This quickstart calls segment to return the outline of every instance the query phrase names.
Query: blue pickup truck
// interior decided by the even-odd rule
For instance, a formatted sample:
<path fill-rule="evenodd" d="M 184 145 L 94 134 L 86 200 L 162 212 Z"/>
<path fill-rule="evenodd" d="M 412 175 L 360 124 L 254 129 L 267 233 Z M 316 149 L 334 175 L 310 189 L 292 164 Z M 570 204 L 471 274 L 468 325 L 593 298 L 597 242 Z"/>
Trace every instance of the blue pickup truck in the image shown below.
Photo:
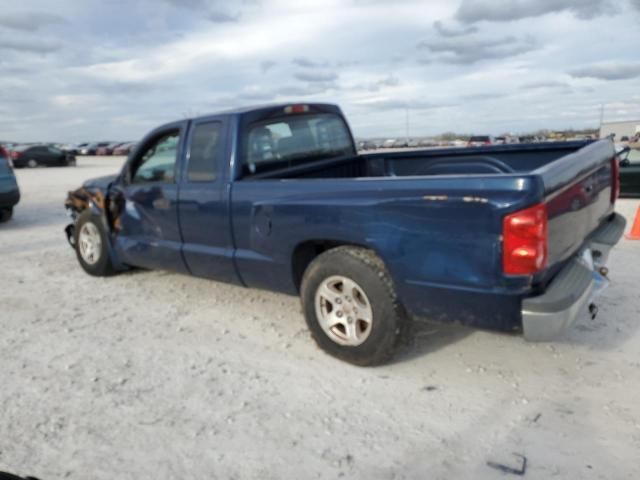
<path fill-rule="evenodd" d="M 626 221 L 613 211 L 619 188 L 618 163 L 611 141 L 547 143 L 358 154 L 349 128 L 339 108 L 328 104 L 291 104 L 235 110 L 167 124 L 152 131 L 136 146 L 118 175 L 91 180 L 69 194 L 65 205 L 74 221 L 65 230 L 82 268 L 91 275 L 108 275 L 133 267 L 170 270 L 249 287 L 299 295 L 309 329 L 322 350 L 357 365 L 376 365 L 389 359 L 397 345 L 410 336 L 412 322 L 417 319 L 456 323 L 509 332 L 522 332 L 528 340 L 551 340 L 591 306 L 591 298 L 611 248 L 619 241 Z"/>

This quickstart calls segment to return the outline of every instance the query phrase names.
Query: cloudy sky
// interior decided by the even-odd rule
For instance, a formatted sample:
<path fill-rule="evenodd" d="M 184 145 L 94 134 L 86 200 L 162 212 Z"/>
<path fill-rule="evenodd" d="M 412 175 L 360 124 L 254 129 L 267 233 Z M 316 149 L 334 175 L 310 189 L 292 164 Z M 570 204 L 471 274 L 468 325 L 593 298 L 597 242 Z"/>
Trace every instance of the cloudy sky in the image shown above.
<path fill-rule="evenodd" d="M 411 137 L 451 131 L 483 133 L 522 132 L 542 128 L 598 126 L 601 104 L 605 104 L 605 120 L 640 118 L 640 0 L 316 0 L 3 0 L 0 15 L 0 140 L 79 141 L 97 139 L 137 139 L 149 129 L 163 122 L 237 106 L 298 100 L 336 102 L 342 106 L 357 136 L 404 136 L 408 120 Z"/>

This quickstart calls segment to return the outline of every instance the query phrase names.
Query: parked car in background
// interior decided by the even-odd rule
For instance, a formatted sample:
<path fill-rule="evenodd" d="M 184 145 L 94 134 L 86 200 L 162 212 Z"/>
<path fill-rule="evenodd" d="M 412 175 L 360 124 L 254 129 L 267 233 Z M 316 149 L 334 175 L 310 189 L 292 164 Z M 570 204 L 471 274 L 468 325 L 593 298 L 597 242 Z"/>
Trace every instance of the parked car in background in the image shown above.
<path fill-rule="evenodd" d="M 85 143 L 80 143 L 74 146 L 73 149 L 75 152 L 76 153 L 72 152 L 69 153 L 74 153 L 75 155 L 79 155 L 81 154 L 81 150 L 85 148 L 89 145 L 89 142 L 83 142 Z"/>
<path fill-rule="evenodd" d="M 493 137 L 489 135 L 478 135 L 470 137 L 467 143 L 467 146 L 474 147 L 490 145 L 496 143 Z"/>
<path fill-rule="evenodd" d="M 114 142 L 105 146 L 99 147 L 96 152 L 96 155 L 102 156 L 109 155 L 113 155 L 114 149 L 122 145 L 122 142 Z"/>
<path fill-rule="evenodd" d="M 0 222 L 5 222 L 12 218 L 14 206 L 19 202 L 20 194 L 18 186 L 11 164 L 8 152 L 4 148 L 0 146 Z"/>
<path fill-rule="evenodd" d="M 135 142 L 126 142 L 128 143 L 124 143 L 117 147 L 113 150 L 113 155 L 128 155 L 135 145 Z"/>
<path fill-rule="evenodd" d="M 92 143 L 88 144 L 80 149 L 79 152 L 80 155 L 96 155 L 98 149 L 102 147 L 108 146 L 111 142 L 95 142 L 97 143 Z"/>
<path fill-rule="evenodd" d="M 376 145 L 373 141 L 367 140 L 363 140 L 358 143 L 358 149 L 361 150 L 374 150 L 378 147 Z"/>
<path fill-rule="evenodd" d="M 631 149 L 626 147 L 619 153 L 620 161 L 620 196 L 627 197 L 640 197 L 640 149 Z"/>
<path fill-rule="evenodd" d="M 433 147 L 437 146 L 437 142 L 435 140 L 431 139 L 421 139 L 418 144 L 419 147 Z"/>
<path fill-rule="evenodd" d="M 85 143 L 82 143 L 80 144 L 63 144 L 57 145 L 57 147 L 68 154 L 77 155 L 79 154 L 79 150 L 89 144 Z"/>
<path fill-rule="evenodd" d="M 74 155 L 65 152 L 58 148 L 45 145 L 21 145 L 13 148 L 10 152 L 10 158 L 15 168 L 25 167 L 50 166 L 76 166 L 76 159 Z"/>

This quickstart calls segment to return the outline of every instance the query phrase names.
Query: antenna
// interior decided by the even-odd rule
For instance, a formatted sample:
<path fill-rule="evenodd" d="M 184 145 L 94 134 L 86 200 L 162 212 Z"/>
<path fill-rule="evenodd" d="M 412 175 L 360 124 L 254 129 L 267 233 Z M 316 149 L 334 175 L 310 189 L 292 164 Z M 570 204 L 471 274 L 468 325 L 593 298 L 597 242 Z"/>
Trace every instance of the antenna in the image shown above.
<path fill-rule="evenodd" d="M 602 126 L 604 117 L 604 103 L 601 104 L 600 115 L 600 120 L 599 125 L 601 130 Z"/>
<path fill-rule="evenodd" d="M 410 133 L 409 126 L 409 109 L 408 104 L 405 108 L 405 112 L 406 130 L 406 139 L 408 145 L 409 139 L 409 131 Z"/>

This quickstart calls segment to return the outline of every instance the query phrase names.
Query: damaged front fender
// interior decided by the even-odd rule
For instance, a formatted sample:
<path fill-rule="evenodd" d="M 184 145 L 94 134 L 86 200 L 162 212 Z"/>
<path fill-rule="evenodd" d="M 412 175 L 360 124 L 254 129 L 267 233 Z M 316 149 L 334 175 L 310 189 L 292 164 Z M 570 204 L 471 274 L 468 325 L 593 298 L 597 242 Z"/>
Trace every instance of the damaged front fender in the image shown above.
<path fill-rule="evenodd" d="M 127 270 L 127 266 L 121 263 L 113 247 L 114 238 L 120 230 L 120 202 L 110 199 L 109 193 L 112 182 L 115 177 L 102 177 L 95 180 L 86 182 L 82 187 L 68 192 L 65 202 L 65 208 L 72 221 L 64 229 L 67 240 L 72 248 L 76 249 L 75 230 L 77 221 L 84 212 L 88 211 L 99 220 L 108 236 L 107 246 L 114 268 L 121 270 Z"/>

